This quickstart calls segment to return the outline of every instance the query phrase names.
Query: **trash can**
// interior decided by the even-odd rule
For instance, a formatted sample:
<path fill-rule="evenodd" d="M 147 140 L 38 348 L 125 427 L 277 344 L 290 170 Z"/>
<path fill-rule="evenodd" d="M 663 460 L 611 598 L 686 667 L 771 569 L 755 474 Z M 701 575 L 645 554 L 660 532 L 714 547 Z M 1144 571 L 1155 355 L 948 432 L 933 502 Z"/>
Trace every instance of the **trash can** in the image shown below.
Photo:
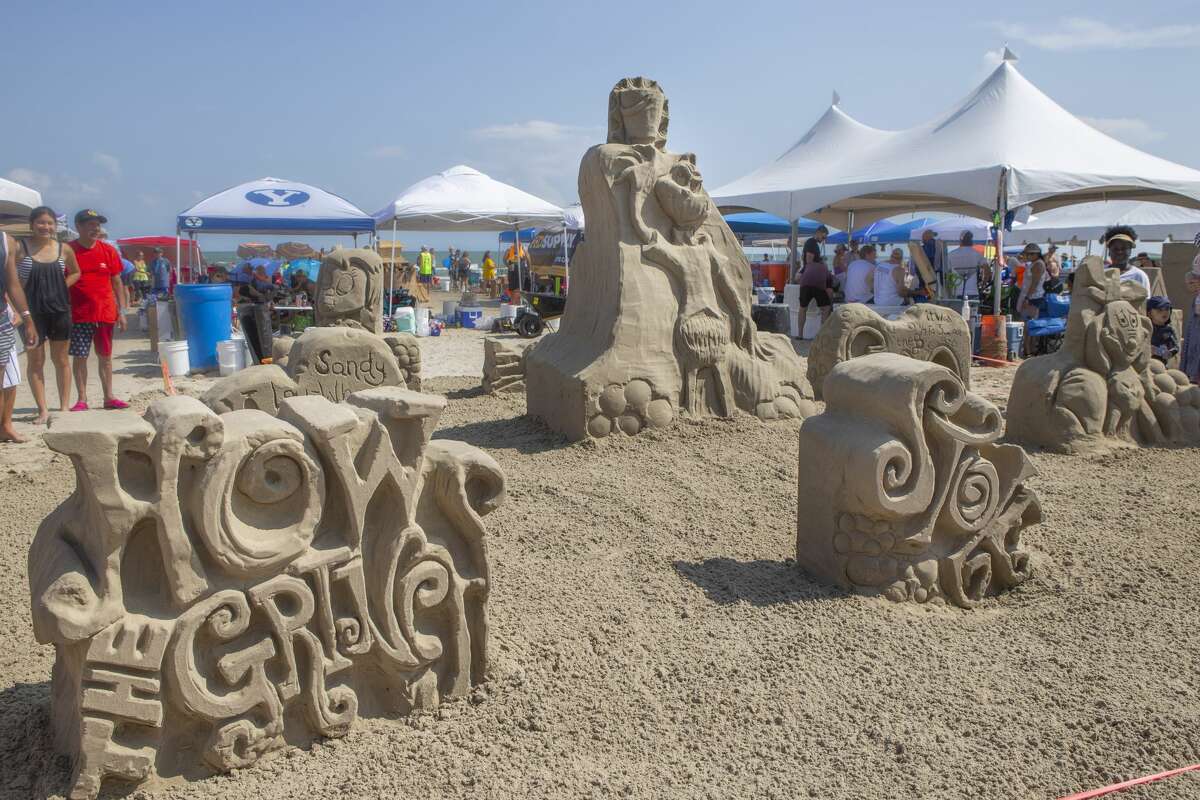
<path fill-rule="evenodd" d="M 231 338 L 232 286 L 227 284 L 178 284 L 175 290 L 175 300 L 179 309 L 188 349 L 190 368 L 194 371 L 218 368 L 217 343 Z"/>

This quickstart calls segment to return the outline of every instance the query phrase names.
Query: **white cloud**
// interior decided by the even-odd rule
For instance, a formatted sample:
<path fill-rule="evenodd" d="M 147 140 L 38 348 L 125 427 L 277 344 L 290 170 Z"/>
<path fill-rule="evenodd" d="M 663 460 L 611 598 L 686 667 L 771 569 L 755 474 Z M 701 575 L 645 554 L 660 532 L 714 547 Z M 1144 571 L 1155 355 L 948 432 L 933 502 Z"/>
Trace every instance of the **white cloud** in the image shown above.
<path fill-rule="evenodd" d="M 1025 25 L 1000 22 L 994 23 L 994 27 L 1005 35 L 1044 50 L 1059 51 L 1105 49 L 1111 50 L 1120 49 L 1124 50 L 1153 48 L 1200 47 L 1200 24 L 1181 24 L 1152 27 L 1119 27 L 1100 20 L 1081 17 L 1071 17 L 1060 20 L 1055 27 L 1035 28 Z"/>
<path fill-rule="evenodd" d="M 49 175 L 24 167 L 18 167 L 9 171 L 6 176 L 10 180 L 41 192 L 45 193 L 52 187 L 53 181 Z"/>
<path fill-rule="evenodd" d="M 545 142 L 562 141 L 586 132 L 591 132 L 589 128 L 564 125 L 559 123 L 541 120 L 528 120 L 530 121 L 487 126 L 476 129 L 472 132 L 474 136 L 484 139 L 527 142 L 532 141 Z"/>
<path fill-rule="evenodd" d="M 113 178 L 119 178 L 121 173 L 121 165 L 119 159 L 113 155 L 101 152 L 96 152 L 93 156 L 93 162 L 104 170 Z"/>
<path fill-rule="evenodd" d="M 6 178 L 38 190 L 43 196 L 43 201 L 55 207 L 61 206 L 68 207 L 101 197 L 104 189 L 103 182 L 90 181 L 67 175 L 50 175 L 25 167 L 18 167 L 8 171 Z"/>
<path fill-rule="evenodd" d="M 1154 128 L 1144 120 L 1135 118 L 1100 118 L 1083 116 L 1082 120 L 1093 127 L 1119 140 L 1132 145 L 1146 144 L 1164 139 L 1167 134 Z"/>
<path fill-rule="evenodd" d="M 370 151 L 371 156 L 377 158 L 402 158 L 406 156 L 408 151 L 404 145 L 396 144 L 391 145 L 385 145 L 377 147 Z"/>
<path fill-rule="evenodd" d="M 520 122 L 492 125 L 471 130 L 470 136 L 478 142 L 472 149 L 472 163 L 499 180 L 503 180 L 550 201 L 564 204 L 576 201 L 579 164 L 583 154 L 590 146 L 604 141 L 604 130 L 597 127 L 568 125 L 544 120 L 530 120 Z"/>

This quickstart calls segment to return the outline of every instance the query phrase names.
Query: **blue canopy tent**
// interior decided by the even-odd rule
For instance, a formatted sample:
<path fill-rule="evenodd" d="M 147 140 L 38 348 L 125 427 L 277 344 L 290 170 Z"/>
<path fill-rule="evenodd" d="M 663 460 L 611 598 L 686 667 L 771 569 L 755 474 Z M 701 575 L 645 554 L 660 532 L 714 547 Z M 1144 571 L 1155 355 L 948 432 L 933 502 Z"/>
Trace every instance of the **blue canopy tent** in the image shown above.
<path fill-rule="evenodd" d="M 857 229 L 851 233 L 854 239 L 866 243 L 875 243 L 900 244 L 907 243 L 912 237 L 914 232 L 933 225 L 939 220 L 923 217 L 906 221 L 880 220 L 862 228 Z M 844 244 L 848 242 L 847 234 L 843 231 L 828 237 L 827 242 L 834 244 Z"/>
<path fill-rule="evenodd" d="M 745 243 L 752 243 L 758 239 L 786 237 L 791 234 L 791 226 L 788 220 L 763 212 L 743 212 L 724 215 L 724 219 L 734 234 Z M 797 223 L 797 236 L 812 236 L 821 223 L 805 218 L 800 218 Z"/>
<path fill-rule="evenodd" d="M 372 234 L 376 228 L 374 219 L 344 199 L 317 187 L 298 182 L 266 177 L 230 188 L 203 200 L 178 215 L 177 232 L 185 232 L 192 240 L 201 233 L 273 235 L 350 235 L 356 243 L 358 234 Z"/>
<path fill-rule="evenodd" d="M 536 232 L 536 228 L 525 228 L 520 230 L 520 234 L 521 242 L 527 244 L 532 241 Z M 501 244 L 512 244 L 514 237 L 513 230 L 506 230 L 499 233 L 499 240 Z"/>

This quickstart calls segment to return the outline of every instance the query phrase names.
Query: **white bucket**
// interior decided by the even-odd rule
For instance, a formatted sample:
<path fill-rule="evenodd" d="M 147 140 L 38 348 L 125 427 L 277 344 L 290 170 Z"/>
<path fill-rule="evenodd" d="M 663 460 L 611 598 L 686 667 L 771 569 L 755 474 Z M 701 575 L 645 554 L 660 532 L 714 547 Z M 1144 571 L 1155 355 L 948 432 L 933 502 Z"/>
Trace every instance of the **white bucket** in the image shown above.
<path fill-rule="evenodd" d="M 422 337 L 429 336 L 430 331 L 431 311 L 428 307 L 421 307 L 416 309 L 416 318 L 415 329 L 416 335 Z"/>
<path fill-rule="evenodd" d="M 803 338 L 808 339 L 814 339 L 819 332 L 823 323 L 818 307 L 813 304 L 809 309 L 806 318 Z M 789 318 L 789 333 L 792 338 L 797 338 L 799 335 L 799 318 L 798 311 L 794 310 L 789 310 L 788 314 Z"/>
<path fill-rule="evenodd" d="M 500 305 L 500 319 L 515 319 L 517 315 L 518 305 L 505 303 Z"/>
<path fill-rule="evenodd" d="M 245 342 L 239 338 L 217 342 L 217 352 L 219 371 L 221 376 L 231 375 L 245 368 L 247 363 Z"/>
<path fill-rule="evenodd" d="M 190 364 L 187 340 L 181 341 L 163 341 L 159 343 L 159 351 L 160 359 L 166 363 L 170 375 L 175 376 L 186 375 L 190 369 Z"/>
<path fill-rule="evenodd" d="M 396 309 L 393 315 L 396 331 L 410 333 L 414 332 L 416 326 L 414 310 L 410 307 L 402 307 Z"/>
<path fill-rule="evenodd" d="M 461 307 L 458 309 L 460 325 L 464 328 L 477 328 L 483 313 L 483 307 Z"/>

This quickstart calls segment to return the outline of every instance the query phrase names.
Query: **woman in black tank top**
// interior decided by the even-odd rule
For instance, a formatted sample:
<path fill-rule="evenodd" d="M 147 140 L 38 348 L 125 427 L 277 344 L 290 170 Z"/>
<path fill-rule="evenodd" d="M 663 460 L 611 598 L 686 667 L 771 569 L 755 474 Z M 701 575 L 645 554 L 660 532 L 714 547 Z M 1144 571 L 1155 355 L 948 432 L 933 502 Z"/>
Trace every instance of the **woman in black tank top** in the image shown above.
<path fill-rule="evenodd" d="M 71 388 L 71 373 L 68 354 L 71 325 L 69 287 L 79 279 L 80 274 L 73 250 L 57 240 L 57 220 L 53 209 L 42 206 L 30 213 L 30 224 L 33 234 L 17 254 L 17 270 L 29 304 L 32 320 L 39 334 L 39 344 L 27 351 L 27 370 L 31 389 L 38 407 L 37 424 L 45 424 L 50 418 L 46 400 L 44 369 L 47 346 L 54 366 L 61 411 L 68 411 Z"/>

